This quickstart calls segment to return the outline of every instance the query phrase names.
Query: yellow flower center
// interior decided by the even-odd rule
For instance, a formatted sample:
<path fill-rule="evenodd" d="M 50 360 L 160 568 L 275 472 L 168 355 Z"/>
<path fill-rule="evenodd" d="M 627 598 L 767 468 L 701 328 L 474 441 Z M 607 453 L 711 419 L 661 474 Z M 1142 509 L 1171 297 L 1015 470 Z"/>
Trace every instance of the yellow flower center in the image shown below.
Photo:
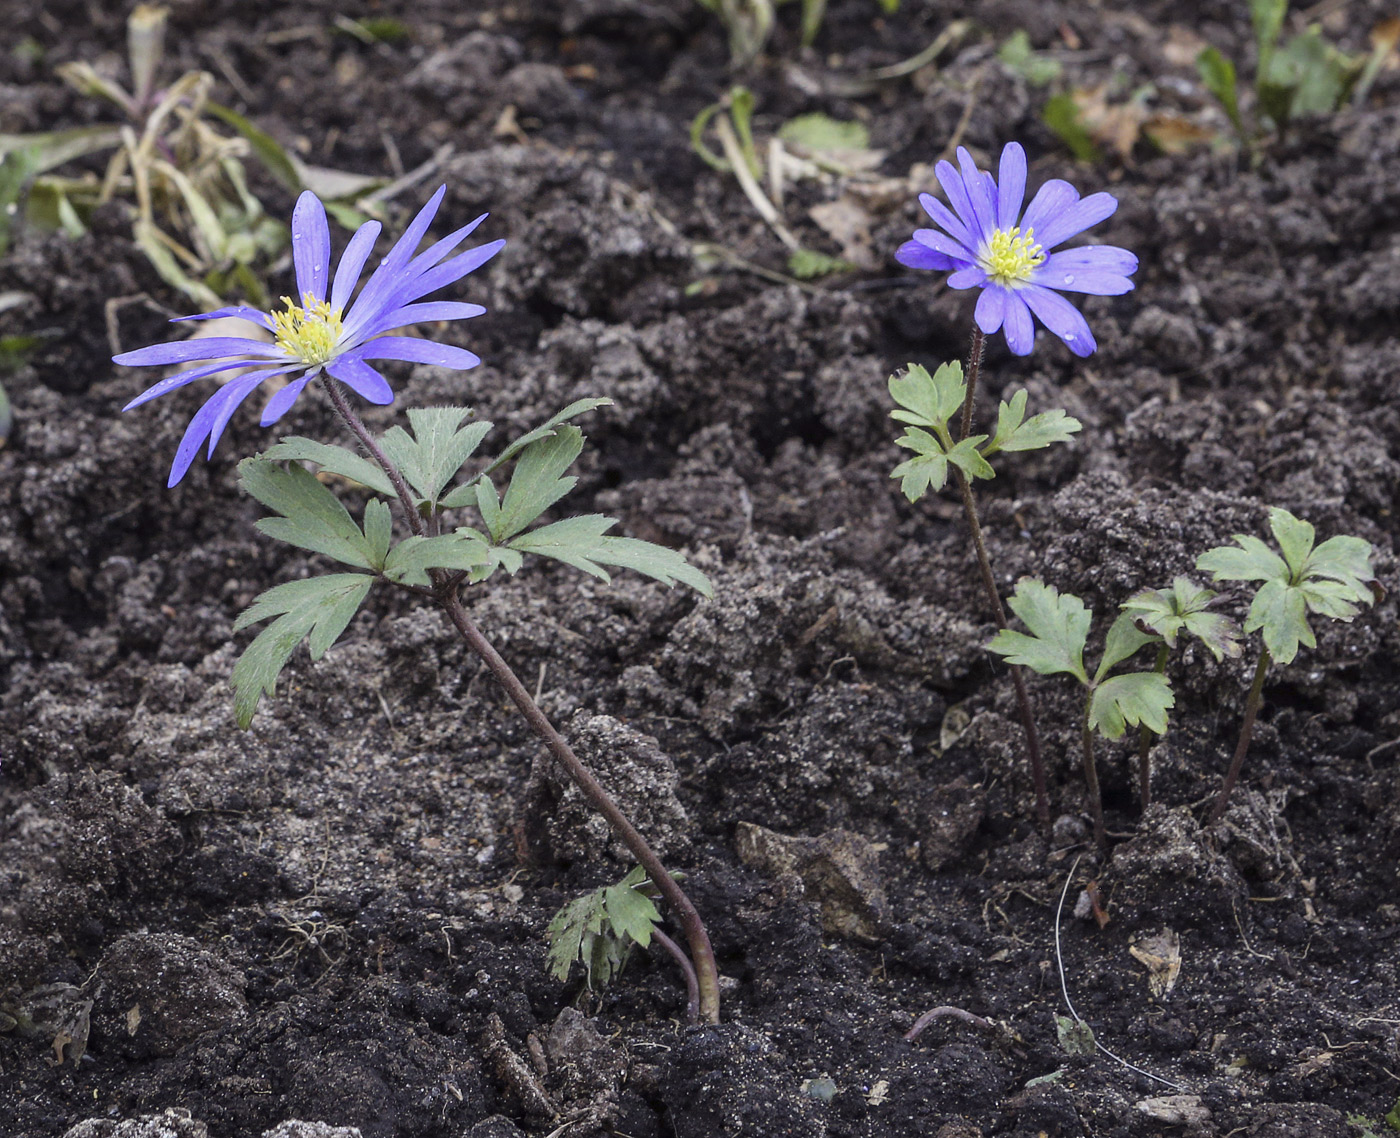
<path fill-rule="evenodd" d="M 333 357 L 343 329 L 341 309 L 332 309 L 328 301 L 317 301 L 308 293 L 302 296 L 303 306 L 294 305 L 290 297 L 281 297 L 287 311 L 272 313 L 275 329 L 275 344 L 308 365 L 322 365 Z"/>
<path fill-rule="evenodd" d="M 994 283 L 1004 286 L 1009 286 L 1028 280 L 1030 272 L 1043 263 L 1046 259 L 1039 244 L 1034 243 L 1033 229 L 1028 228 L 1022 237 L 1019 227 L 995 230 L 981 256 L 982 267 Z"/>

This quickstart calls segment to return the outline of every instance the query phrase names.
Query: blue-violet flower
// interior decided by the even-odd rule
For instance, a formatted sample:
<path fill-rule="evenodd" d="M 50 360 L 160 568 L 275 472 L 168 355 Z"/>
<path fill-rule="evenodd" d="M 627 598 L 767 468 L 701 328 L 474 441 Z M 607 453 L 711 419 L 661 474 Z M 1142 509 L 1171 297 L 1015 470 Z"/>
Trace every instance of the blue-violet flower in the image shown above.
<path fill-rule="evenodd" d="M 481 361 L 470 351 L 413 337 L 385 334 L 415 323 L 470 318 L 487 311 L 481 305 L 454 301 L 417 302 L 420 298 L 460 279 L 492 258 L 505 244 L 500 239 L 446 259 L 485 218 L 484 214 L 421 252 L 416 252 L 445 195 L 446 185 L 433 195 L 371 275 L 353 304 L 348 304 L 382 227 L 375 221 L 366 222 L 353 233 L 331 279 L 329 230 L 324 206 L 310 190 L 300 194 L 290 225 L 299 304 L 284 296 L 282 311 L 266 312 L 243 304 L 178 320 L 204 320 L 233 315 L 258 324 L 272 334 L 272 342 L 247 337 L 219 336 L 163 343 L 114 356 L 114 362 L 132 367 L 215 361 L 161 380 L 122 408 L 128 410 L 199 379 L 255 364 L 255 368 L 228 381 L 196 412 L 179 444 L 167 485 L 174 487 L 184 476 L 206 437 L 210 457 L 233 412 L 259 385 L 275 377 L 299 373 L 270 397 L 262 414 L 262 426 L 270 426 L 286 414 L 307 384 L 324 371 L 376 405 L 393 402 L 393 390 L 369 360 L 398 360 L 467 370 Z"/>
<path fill-rule="evenodd" d="M 1129 277 L 1138 267 L 1138 258 L 1129 251 L 1115 246 L 1084 246 L 1051 253 L 1052 248 L 1111 216 L 1119 206 L 1115 197 L 1102 191 L 1081 199 L 1075 187 L 1057 178 L 1045 183 L 1021 214 L 1027 174 L 1025 151 L 1013 141 L 1002 149 L 998 178 L 978 169 L 966 149 L 958 147 L 959 169 L 941 160 L 934 171 L 953 209 L 924 192 L 919 202 L 941 229 L 921 229 L 896 252 L 896 260 L 912 268 L 951 271 L 947 284 L 954 289 L 981 288 L 974 315 L 978 327 L 988 335 L 1002 329 L 1011 352 L 1028 356 L 1034 341 L 1032 313 L 1079 357 L 1089 356 L 1098 346 L 1084 318 L 1059 292 L 1117 296 L 1136 287 Z"/>

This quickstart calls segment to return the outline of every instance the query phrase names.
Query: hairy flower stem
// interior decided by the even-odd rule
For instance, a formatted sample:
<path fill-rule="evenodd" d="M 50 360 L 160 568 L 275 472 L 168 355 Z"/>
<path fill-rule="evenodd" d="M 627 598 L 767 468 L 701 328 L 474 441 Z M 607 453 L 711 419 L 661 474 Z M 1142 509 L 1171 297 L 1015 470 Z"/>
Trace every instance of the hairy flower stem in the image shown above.
<path fill-rule="evenodd" d="M 1153 733 L 1149 727 L 1144 724 L 1140 727 L 1138 767 L 1141 808 L 1145 811 L 1151 802 L 1151 772 L 1149 754 Z M 1155 665 L 1155 673 L 1164 675 L 1169 653 L 1168 647 L 1163 643 L 1158 649 Z"/>
<path fill-rule="evenodd" d="M 698 1015 L 703 1021 L 714 1024 L 719 1022 L 719 989 L 717 968 L 710 940 L 696 908 L 648 844 L 538 706 L 522 682 L 470 618 L 457 592 L 460 578 L 435 569 L 433 596 L 466 643 L 484 662 L 538 736 L 594 809 L 598 810 L 640 864 L 660 893 L 676 912 L 688 941 L 698 993 Z M 325 375 L 325 384 L 337 412 L 393 484 L 415 535 L 426 536 L 427 526 L 403 477 L 350 406 L 338 382 Z"/>
<path fill-rule="evenodd" d="M 1083 752 L 1084 774 L 1093 819 L 1095 843 L 1100 851 L 1106 851 L 1106 829 L 1104 821 L 1100 787 L 1098 779 L 1093 744 L 1093 729 L 1091 725 L 1092 691 L 1085 702 L 1085 712 L 1081 726 L 1081 740 Z"/>
<path fill-rule="evenodd" d="M 1018 665 L 1010 665 L 1019 713 L 1022 721 L 1036 796 L 1037 815 L 1043 832 L 1048 837 L 1051 827 L 1046 781 L 1034 713 L 1021 669 Z M 961 494 L 966 518 L 976 552 L 984 590 L 999 629 L 1006 629 L 1008 624 L 982 534 L 974 496 L 969 481 L 960 467 L 952 466 Z"/>
<path fill-rule="evenodd" d="M 1213 826 L 1223 817 L 1232 791 L 1237 781 L 1250 745 L 1257 713 L 1262 701 L 1262 692 L 1267 671 L 1273 660 L 1268 648 L 1264 647 L 1261 652 L 1252 685 L 1248 694 L 1239 740 L 1226 776 L 1207 821 L 1206 826 Z"/>
<path fill-rule="evenodd" d="M 1037 801 L 1037 815 L 1042 829 L 1048 838 L 1051 828 L 1046 781 L 1041 757 L 1039 737 L 1033 709 L 1021 669 L 1018 665 L 1010 665 L 1020 718 L 1022 722 Z M 974 496 L 969 482 L 962 470 L 955 466 L 954 471 L 959 484 L 969 528 L 977 554 L 984 589 L 995 616 L 999 629 L 1006 629 L 1008 625 L 983 538 Z M 985 335 L 974 322 L 966 372 L 966 392 L 960 419 L 957 441 L 965 440 L 970 432 L 975 399 L 985 343 Z"/>

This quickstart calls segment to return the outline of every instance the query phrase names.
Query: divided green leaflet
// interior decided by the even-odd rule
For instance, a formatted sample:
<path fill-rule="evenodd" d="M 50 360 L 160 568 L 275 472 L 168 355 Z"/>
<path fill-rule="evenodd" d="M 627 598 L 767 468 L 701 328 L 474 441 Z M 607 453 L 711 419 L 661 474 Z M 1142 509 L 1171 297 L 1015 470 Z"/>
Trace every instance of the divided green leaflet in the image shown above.
<path fill-rule="evenodd" d="M 262 504 L 284 516 L 263 518 L 256 523 L 258 529 L 269 536 L 361 568 L 372 568 L 371 549 L 363 533 L 337 498 L 312 475 L 300 466 L 293 465 L 285 469 L 259 455 L 244 460 L 238 465 L 240 485 Z"/>

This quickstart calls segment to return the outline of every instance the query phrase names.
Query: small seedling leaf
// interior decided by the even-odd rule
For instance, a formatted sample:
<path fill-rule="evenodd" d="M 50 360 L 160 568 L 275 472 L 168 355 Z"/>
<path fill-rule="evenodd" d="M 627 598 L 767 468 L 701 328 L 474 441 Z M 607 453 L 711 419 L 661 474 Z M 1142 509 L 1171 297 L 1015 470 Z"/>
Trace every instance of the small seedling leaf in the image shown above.
<path fill-rule="evenodd" d="M 1091 697 L 1089 716 L 1090 727 L 1098 730 L 1109 739 L 1120 739 L 1128 725 L 1142 725 L 1158 735 L 1165 734 L 1167 727 L 1167 711 L 1174 706 L 1174 695 L 1165 676 L 1155 671 L 1131 673 L 1111 677 L 1097 686 Z"/>
<path fill-rule="evenodd" d="M 915 451 L 917 456 L 900 463 L 892 472 L 891 477 L 901 479 L 901 490 L 910 502 L 918 501 L 929 489 L 941 490 L 947 481 L 948 462 L 940 443 L 929 432 L 909 427 L 896 445 Z"/>
<path fill-rule="evenodd" d="M 1095 1042 L 1093 1030 L 1083 1021 L 1056 1014 L 1055 1019 L 1058 1043 L 1063 1051 L 1069 1056 L 1093 1056 L 1095 1052 Z"/>
<path fill-rule="evenodd" d="M 1215 592 L 1197 585 L 1185 576 L 1177 576 L 1169 589 L 1145 590 L 1121 606 L 1139 622 L 1158 634 L 1170 649 L 1176 649 L 1179 633 L 1184 630 L 1198 638 L 1219 661 L 1226 656 L 1237 657 L 1241 652 L 1238 627 L 1227 617 L 1206 610 L 1218 598 Z"/>
<path fill-rule="evenodd" d="M 232 679 L 235 690 L 235 713 L 239 728 L 247 729 L 262 695 L 274 693 L 276 680 L 297 645 L 309 635 L 309 650 L 313 660 L 321 657 L 336 640 L 354 616 L 374 580 L 367 574 L 339 573 L 285 583 L 264 592 L 239 617 L 234 627 L 237 632 L 272 615 L 278 618 L 255 638 L 235 664 Z"/>
<path fill-rule="evenodd" d="M 1287 581 L 1289 574 L 1287 563 L 1275 553 L 1260 539 L 1251 535 L 1233 535 L 1239 547 L 1219 546 L 1207 551 L 1197 559 L 1195 568 L 1212 573 L 1214 581 L 1230 580 L 1241 581 L 1264 581 L 1275 579 Z"/>
<path fill-rule="evenodd" d="M 1302 589 L 1288 585 L 1285 578 L 1275 578 L 1265 582 L 1254 597 L 1244 627 L 1246 634 L 1261 629 L 1265 644 L 1274 659 L 1283 664 L 1289 663 L 1295 658 L 1300 644 L 1315 648 L 1316 640 L 1306 618 L 1306 598 Z"/>
<path fill-rule="evenodd" d="M 1080 598 L 1071 594 L 1061 594 L 1053 587 L 1033 578 L 1022 578 L 1009 602 L 1011 608 L 1030 630 L 1030 635 L 1006 629 L 1000 630 L 989 645 L 991 650 L 1006 657 L 1009 663 L 1025 666 L 1045 675 L 1063 673 L 1072 675 L 1085 685 L 1089 684 L 1082 657 L 1092 617 Z"/>
<path fill-rule="evenodd" d="M 1115 666 L 1131 657 L 1144 646 L 1160 639 L 1157 635 L 1142 632 L 1130 613 L 1125 612 L 1120 614 L 1111 626 L 1106 637 L 1104 651 L 1093 681 L 1097 685 Z"/>
<path fill-rule="evenodd" d="M 1232 62 L 1213 46 L 1208 46 L 1199 53 L 1196 59 L 1197 69 L 1205 86 L 1220 103 L 1236 132 L 1242 139 L 1245 135 L 1245 130 L 1239 110 L 1236 68 Z"/>
<path fill-rule="evenodd" d="M 1291 581 L 1295 583 L 1301 580 L 1307 558 L 1314 545 L 1315 531 L 1313 526 L 1281 508 L 1274 507 L 1269 509 L 1269 525 L 1288 566 Z"/>

